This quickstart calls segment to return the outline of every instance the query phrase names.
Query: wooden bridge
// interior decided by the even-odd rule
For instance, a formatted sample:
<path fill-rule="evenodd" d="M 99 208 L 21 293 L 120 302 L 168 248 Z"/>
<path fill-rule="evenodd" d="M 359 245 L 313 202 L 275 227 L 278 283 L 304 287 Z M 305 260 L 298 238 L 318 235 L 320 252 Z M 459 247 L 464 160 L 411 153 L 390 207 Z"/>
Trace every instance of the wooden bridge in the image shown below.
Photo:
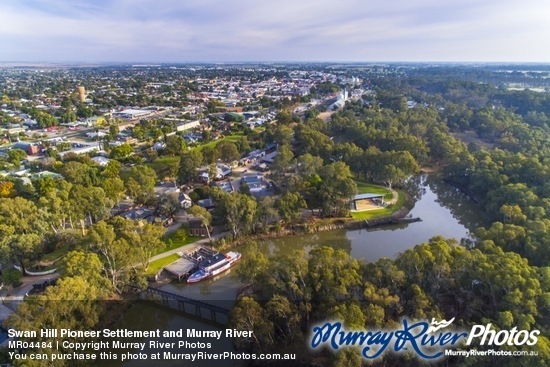
<path fill-rule="evenodd" d="M 224 315 L 227 320 L 230 310 L 219 306 L 214 305 L 187 297 L 152 287 L 147 287 L 146 294 L 151 297 L 147 299 L 155 299 L 161 302 L 161 304 L 167 307 L 174 308 L 182 312 L 191 313 L 186 309 L 186 305 L 188 306 L 194 307 L 194 311 L 195 316 L 208 319 L 217 322 L 217 315 Z M 206 314 L 201 310 L 206 310 Z M 208 311 L 210 316 L 208 318 Z"/>

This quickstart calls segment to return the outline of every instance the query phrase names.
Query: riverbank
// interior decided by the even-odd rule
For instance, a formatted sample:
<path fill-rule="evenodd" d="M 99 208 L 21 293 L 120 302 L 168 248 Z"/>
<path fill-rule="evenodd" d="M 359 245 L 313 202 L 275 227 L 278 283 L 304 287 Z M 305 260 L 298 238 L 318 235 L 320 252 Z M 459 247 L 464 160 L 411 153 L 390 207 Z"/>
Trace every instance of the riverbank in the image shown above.
<path fill-rule="evenodd" d="M 219 249 L 227 249 L 247 244 L 251 242 L 258 242 L 276 238 L 280 238 L 290 236 L 296 236 L 344 229 L 347 230 L 354 230 L 371 228 L 406 223 L 411 223 L 423 220 L 418 217 L 407 217 L 413 205 L 411 199 L 407 196 L 402 207 L 388 216 L 370 219 L 356 219 L 352 217 L 342 218 L 314 219 L 306 222 L 288 225 L 277 229 L 273 228 L 269 232 L 253 234 L 231 241 L 219 243 Z"/>
<path fill-rule="evenodd" d="M 246 245 L 252 242 L 259 242 L 277 238 L 288 237 L 339 230 L 356 230 L 407 223 L 411 223 L 421 221 L 421 218 L 406 217 L 410 211 L 410 207 L 404 206 L 391 215 L 379 218 L 358 220 L 353 218 L 330 218 L 326 219 L 320 218 L 302 223 L 294 224 L 283 227 L 277 229 L 273 228 L 267 232 L 247 235 L 233 240 L 226 240 L 230 234 L 229 232 L 222 232 L 212 236 L 212 243 L 219 251 L 223 251 Z M 149 265 L 149 271 L 143 275 L 151 276 L 161 271 L 163 267 L 178 259 L 173 254 L 190 252 L 203 245 L 211 243 L 205 238 L 195 242 L 190 243 L 176 249 L 159 254 L 153 257 Z M 406 202 L 411 201 L 407 197 Z"/>
<path fill-rule="evenodd" d="M 270 227 L 267 232 L 252 234 L 235 239 L 228 239 L 230 232 L 219 232 L 213 235 L 211 244 L 215 246 L 219 251 L 226 250 L 253 242 L 277 238 L 344 229 L 355 230 L 382 226 L 416 222 L 422 220 L 418 218 L 406 218 L 414 204 L 410 196 L 401 190 L 392 190 L 386 194 L 390 195 L 389 207 L 371 211 L 375 214 L 392 214 L 372 218 L 352 215 L 346 218 L 321 218 L 302 216 L 302 223 L 295 223 L 280 227 L 276 225 Z M 176 254 L 191 252 L 199 247 L 210 243 L 207 237 L 182 246 L 156 255 L 150 259 L 149 270 L 143 275 L 151 276 L 156 274 L 171 262 L 177 260 Z M 397 207 L 396 211 L 392 206 Z"/>

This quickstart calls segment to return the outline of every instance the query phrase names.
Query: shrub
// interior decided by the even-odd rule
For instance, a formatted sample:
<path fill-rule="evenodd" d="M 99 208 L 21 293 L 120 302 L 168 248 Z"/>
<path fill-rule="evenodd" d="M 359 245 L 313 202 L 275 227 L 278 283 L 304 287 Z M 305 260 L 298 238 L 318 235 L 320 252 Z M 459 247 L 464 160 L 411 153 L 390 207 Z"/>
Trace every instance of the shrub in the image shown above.
<path fill-rule="evenodd" d="M 20 279 L 22 278 L 22 274 L 19 270 L 13 269 L 8 269 L 4 271 L 3 272 L 3 279 L 5 284 L 14 286 L 14 287 L 20 284 Z"/>

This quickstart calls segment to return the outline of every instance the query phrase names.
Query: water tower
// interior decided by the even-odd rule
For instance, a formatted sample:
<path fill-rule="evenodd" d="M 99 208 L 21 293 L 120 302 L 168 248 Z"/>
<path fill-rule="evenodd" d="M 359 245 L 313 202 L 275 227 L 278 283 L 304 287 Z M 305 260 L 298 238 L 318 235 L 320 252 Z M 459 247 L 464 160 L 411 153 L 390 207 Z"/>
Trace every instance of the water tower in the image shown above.
<path fill-rule="evenodd" d="M 86 94 L 85 88 L 83 86 L 79 86 L 78 88 L 77 86 L 78 95 L 79 93 L 79 98 L 81 102 L 85 102 Z"/>

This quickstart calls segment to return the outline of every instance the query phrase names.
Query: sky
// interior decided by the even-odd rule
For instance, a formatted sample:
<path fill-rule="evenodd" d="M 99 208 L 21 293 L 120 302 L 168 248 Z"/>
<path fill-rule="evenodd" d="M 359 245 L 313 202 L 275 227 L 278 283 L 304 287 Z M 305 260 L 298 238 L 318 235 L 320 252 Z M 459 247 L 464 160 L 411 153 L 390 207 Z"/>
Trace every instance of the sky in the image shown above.
<path fill-rule="evenodd" d="M 550 62 L 550 0 L 264 0 L 0 0 L 0 62 L 71 62 L 94 63 L 123 62 L 138 63 L 295 61 L 344 62 L 408 61 L 475 62 Z"/>

